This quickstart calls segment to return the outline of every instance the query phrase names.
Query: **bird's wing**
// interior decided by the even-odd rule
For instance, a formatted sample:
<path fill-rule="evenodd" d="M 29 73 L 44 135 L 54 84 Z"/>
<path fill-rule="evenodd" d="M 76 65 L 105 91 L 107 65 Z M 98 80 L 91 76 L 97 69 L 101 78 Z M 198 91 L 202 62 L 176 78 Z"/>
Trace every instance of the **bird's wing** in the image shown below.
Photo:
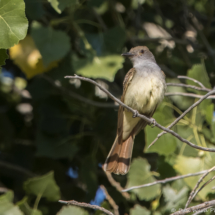
<path fill-rule="evenodd" d="M 131 82 L 133 78 L 136 71 L 134 68 L 130 69 L 129 71 L 126 75 L 123 82 L 123 93 L 121 99 L 122 102 L 124 102 L 124 98 L 129 85 L 130 85 Z M 122 106 L 120 106 L 118 112 L 118 123 L 117 128 L 118 142 L 121 143 L 122 143 L 123 127 L 123 120 L 124 116 L 123 112 L 124 110 Z"/>

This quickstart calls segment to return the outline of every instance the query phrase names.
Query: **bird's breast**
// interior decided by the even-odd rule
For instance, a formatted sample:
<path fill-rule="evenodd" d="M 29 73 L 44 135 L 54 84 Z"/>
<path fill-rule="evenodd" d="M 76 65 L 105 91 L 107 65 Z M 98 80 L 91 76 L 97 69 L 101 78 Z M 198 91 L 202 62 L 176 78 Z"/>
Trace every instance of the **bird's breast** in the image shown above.
<path fill-rule="evenodd" d="M 134 76 L 126 92 L 124 101 L 126 105 L 127 105 L 141 113 L 145 114 L 150 113 L 155 110 L 156 106 L 161 102 L 164 96 L 166 86 L 165 81 L 165 80 L 161 71 L 156 71 L 150 72 L 144 71 L 137 71 Z"/>

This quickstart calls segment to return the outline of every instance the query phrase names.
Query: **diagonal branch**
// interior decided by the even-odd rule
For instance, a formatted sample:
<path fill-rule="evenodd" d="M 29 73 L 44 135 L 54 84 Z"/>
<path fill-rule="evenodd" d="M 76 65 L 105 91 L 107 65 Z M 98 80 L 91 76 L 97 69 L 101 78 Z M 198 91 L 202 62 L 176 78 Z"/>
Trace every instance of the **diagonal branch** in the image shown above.
<path fill-rule="evenodd" d="M 208 170 L 204 170 L 199 172 L 194 173 L 186 174 L 188 175 L 176 176 L 172 177 L 161 180 L 158 180 L 154 182 L 146 184 L 135 186 L 122 190 L 122 192 L 126 192 L 131 190 L 141 188 L 148 187 L 158 184 L 164 184 L 168 182 L 177 180 L 189 177 L 191 177 L 203 174 L 208 172 Z"/>
<path fill-rule="evenodd" d="M 186 209 L 183 209 L 179 211 L 175 212 L 169 215 L 182 215 L 187 214 L 191 212 L 194 212 L 202 210 L 210 207 L 215 205 L 215 200 L 213 200 L 211 201 L 205 202 L 201 204 L 194 206 L 191 207 Z"/>
<path fill-rule="evenodd" d="M 177 96 L 177 95 L 189 97 L 196 98 L 201 98 L 205 95 L 200 95 L 192 93 L 185 93 L 179 92 L 175 92 L 173 93 L 165 93 L 165 96 Z M 215 99 L 215 97 L 213 94 L 212 96 L 210 96 L 206 99 Z"/>
<path fill-rule="evenodd" d="M 205 95 L 200 98 L 202 99 L 200 99 L 192 105 L 185 111 L 167 127 L 168 129 L 171 128 L 177 123 L 189 112 L 198 105 L 205 99 L 214 93 L 210 93 L 215 90 L 213 90 L 211 91 Z M 162 131 L 164 132 L 161 132 L 160 135 L 159 133 L 155 139 L 148 147 L 149 148 L 163 135 L 167 132 Z"/>
<path fill-rule="evenodd" d="M 197 190 L 197 188 L 198 188 L 200 184 L 203 180 L 210 172 L 215 170 L 215 166 L 213 167 L 206 172 L 202 176 L 198 181 L 194 188 L 191 192 L 189 197 L 186 203 L 185 208 L 189 207 L 188 206 L 197 194 L 203 187 L 207 185 L 207 181 L 200 189 Z M 211 182 L 213 180 L 212 178 Z"/>
<path fill-rule="evenodd" d="M 67 201 L 61 200 L 58 201 L 58 202 L 69 205 L 73 205 L 83 207 L 94 209 L 97 209 L 103 212 L 108 215 L 114 215 L 113 213 L 109 211 L 102 207 L 95 205 L 87 204 L 89 203 L 78 202 L 74 200 Z"/>
<path fill-rule="evenodd" d="M 156 119 L 145 117 L 147 116 L 138 113 L 137 111 L 126 105 L 120 100 L 118 99 L 114 96 L 107 90 L 104 88 L 99 84 L 91 79 L 85 77 L 81 77 L 76 75 L 74 76 L 65 76 L 65 78 L 76 79 L 77 79 L 89 82 L 97 86 L 98 86 L 98 88 L 105 92 L 111 99 L 115 101 L 123 107 L 130 111 L 134 114 L 134 116 L 138 117 L 144 120 L 150 124 L 152 124 L 157 127 L 166 132 L 171 134 L 177 138 L 181 141 L 185 143 L 194 148 L 205 151 L 215 152 L 215 149 L 213 148 L 209 148 L 198 146 L 187 140 L 183 138 L 177 133 L 161 125 L 154 120 Z M 215 89 L 212 90 L 212 91 L 208 93 L 204 96 L 201 98 L 204 99 L 208 97 L 208 96 L 213 94 L 215 93 Z"/>
<path fill-rule="evenodd" d="M 181 83 L 168 83 L 165 85 L 170 86 L 183 87 L 195 89 L 196 90 L 210 92 L 211 90 L 211 89 L 199 87 L 197 87 L 193 85 L 189 85 Z"/>

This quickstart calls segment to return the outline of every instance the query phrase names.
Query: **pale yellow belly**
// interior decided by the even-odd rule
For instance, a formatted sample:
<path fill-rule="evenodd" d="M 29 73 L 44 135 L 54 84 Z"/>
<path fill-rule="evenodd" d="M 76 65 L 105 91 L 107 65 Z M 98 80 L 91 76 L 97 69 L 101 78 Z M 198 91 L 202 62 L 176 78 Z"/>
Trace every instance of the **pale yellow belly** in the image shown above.
<path fill-rule="evenodd" d="M 164 96 L 165 88 L 165 81 L 161 80 L 155 76 L 141 77 L 135 76 L 132 81 L 126 92 L 125 98 L 124 99 L 124 103 L 134 109 L 143 114 L 149 114 L 155 110 L 158 105 L 162 100 Z M 126 111 L 124 111 L 123 134 L 123 139 L 127 139 L 129 135 L 133 129 L 140 119 L 138 118 L 134 118 L 132 117 L 133 113 Z"/>

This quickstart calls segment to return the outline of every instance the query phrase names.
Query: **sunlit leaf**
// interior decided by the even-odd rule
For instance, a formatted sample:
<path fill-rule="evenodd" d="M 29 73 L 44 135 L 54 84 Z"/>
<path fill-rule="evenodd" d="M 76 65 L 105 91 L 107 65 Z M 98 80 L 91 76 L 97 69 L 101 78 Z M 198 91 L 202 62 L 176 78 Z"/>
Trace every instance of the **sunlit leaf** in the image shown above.
<path fill-rule="evenodd" d="M 52 6 L 55 10 L 56 11 L 60 14 L 65 8 L 69 6 L 73 6 L 77 4 L 78 4 L 78 0 L 48 0 Z"/>
<path fill-rule="evenodd" d="M 36 195 L 37 196 L 39 195 L 46 198 L 50 201 L 56 201 L 60 199 L 60 191 L 58 186 L 55 181 L 54 176 L 54 172 L 50 172 L 47 174 L 42 176 L 31 178 L 24 182 L 24 188 L 27 193 Z"/>
<path fill-rule="evenodd" d="M 155 181 L 155 180 L 150 171 L 150 166 L 146 160 L 141 158 L 136 158 L 138 159 L 134 159 L 131 165 L 131 167 L 128 174 L 128 182 L 126 186 L 128 188 L 134 186 L 150 183 Z M 136 194 L 142 200 L 150 200 L 155 197 L 160 193 L 160 186 L 158 183 L 157 185 L 149 187 L 135 189 L 130 192 L 132 192 Z"/>
<path fill-rule="evenodd" d="M 187 76 L 195 79 L 199 81 L 207 88 L 211 88 L 211 86 L 209 78 L 207 72 L 205 68 L 205 66 L 202 62 L 202 64 L 198 64 L 193 66 L 187 73 Z M 187 84 L 194 85 L 200 87 L 198 84 L 190 80 L 186 80 Z M 201 92 L 191 89 L 190 89 L 191 91 L 198 92 L 200 94 Z"/>
<path fill-rule="evenodd" d="M 31 36 L 27 36 L 24 40 L 20 41 L 20 43 L 10 48 L 10 58 L 15 61 L 14 62 L 15 64 L 19 66 L 29 79 L 37 75 L 48 71 L 54 67 L 55 67 L 59 64 L 56 62 L 54 62 L 48 65 L 49 66 L 44 66 L 42 59 L 42 57 L 39 51 L 36 47 L 34 42 Z"/>
<path fill-rule="evenodd" d="M 0 3 L 0 24 L 1 34 L 0 45 L 0 49 L 6 49 L 11 47 L 15 44 L 16 44 L 26 36 L 28 26 L 28 22 L 25 16 L 25 5 L 23 0 L 1 0 Z"/>
<path fill-rule="evenodd" d="M 13 202 L 13 193 L 14 192 L 10 191 L 5 194 L 1 196 L 0 197 L 0 214 L 3 215 L 24 215 L 20 209 L 19 208 L 19 207 L 14 205 Z"/>
<path fill-rule="evenodd" d="M 70 49 L 70 40 L 68 36 L 65 32 L 57 30 L 55 30 L 50 27 L 44 27 L 36 21 L 32 23 L 31 34 L 33 38 L 37 48 L 38 48 L 42 56 L 42 59 L 45 66 L 47 66 L 51 63 L 55 61 L 60 60 L 67 54 Z"/>
<path fill-rule="evenodd" d="M 170 211 L 171 211 L 172 208 L 178 208 L 184 206 L 187 200 L 187 197 L 188 189 L 185 185 L 178 193 L 174 192 L 176 191 L 169 186 L 171 185 L 166 185 L 163 189 L 163 193 L 166 204 L 165 206 L 165 210 Z"/>
<path fill-rule="evenodd" d="M 177 145 L 176 142 L 177 141 L 175 137 L 174 137 L 170 134 L 166 134 L 159 138 L 153 146 L 148 149 L 149 144 L 155 139 L 160 132 L 162 132 L 159 128 L 155 127 L 151 128 L 152 127 L 148 126 L 145 128 L 146 140 L 146 144 L 145 151 L 148 152 L 156 152 L 163 155 L 167 155 L 173 153 L 175 150 Z M 159 123 L 165 126 L 166 126 L 175 119 L 173 114 L 173 110 L 169 107 L 162 104 L 160 108 L 155 113 L 153 117 Z"/>
<path fill-rule="evenodd" d="M 146 215 L 150 215 L 151 214 L 149 210 L 146 209 L 146 208 L 136 204 L 130 211 L 130 215 L 144 215 L 142 214 Z"/>
<path fill-rule="evenodd" d="M 116 55 L 107 55 L 109 56 L 99 57 L 94 57 L 91 63 L 89 60 L 90 59 L 81 59 L 73 58 L 73 64 L 75 72 L 75 73 L 86 77 L 95 78 L 101 78 L 105 79 L 109 81 L 113 81 L 116 73 L 120 68 L 122 68 L 124 60 L 122 56 Z"/>
<path fill-rule="evenodd" d="M 85 210 L 82 208 L 75 206 L 63 206 L 61 210 L 56 214 L 59 215 L 74 215 L 72 214 L 77 215 L 89 215 L 89 213 Z"/>
<path fill-rule="evenodd" d="M 214 165 L 215 160 L 215 156 L 214 153 L 212 153 L 204 152 L 204 155 L 200 158 L 201 157 L 193 158 L 189 157 L 179 156 L 178 157 L 174 166 L 174 167 L 179 173 L 183 175 L 191 173 L 199 172 L 200 171 L 209 169 L 213 167 Z M 214 193 L 215 191 L 211 189 L 214 185 L 215 187 L 215 181 L 212 181 L 209 185 L 205 186 L 198 194 L 198 195 L 202 200 L 206 200 L 206 197 L 208 193 Z M 201 176 L 194 176 L 196 177 L 191 177 L 183 179 L 192 190 Z M 215 174 L 214 172 L 211 172 L 206 178 L 205 176 L 204 182 L 205 182 L 213 177 Z M 207 147 L 211 147 L 211 144 L 210 146 Z M 200 187 L 202 184 L 201 182 Z"/>

